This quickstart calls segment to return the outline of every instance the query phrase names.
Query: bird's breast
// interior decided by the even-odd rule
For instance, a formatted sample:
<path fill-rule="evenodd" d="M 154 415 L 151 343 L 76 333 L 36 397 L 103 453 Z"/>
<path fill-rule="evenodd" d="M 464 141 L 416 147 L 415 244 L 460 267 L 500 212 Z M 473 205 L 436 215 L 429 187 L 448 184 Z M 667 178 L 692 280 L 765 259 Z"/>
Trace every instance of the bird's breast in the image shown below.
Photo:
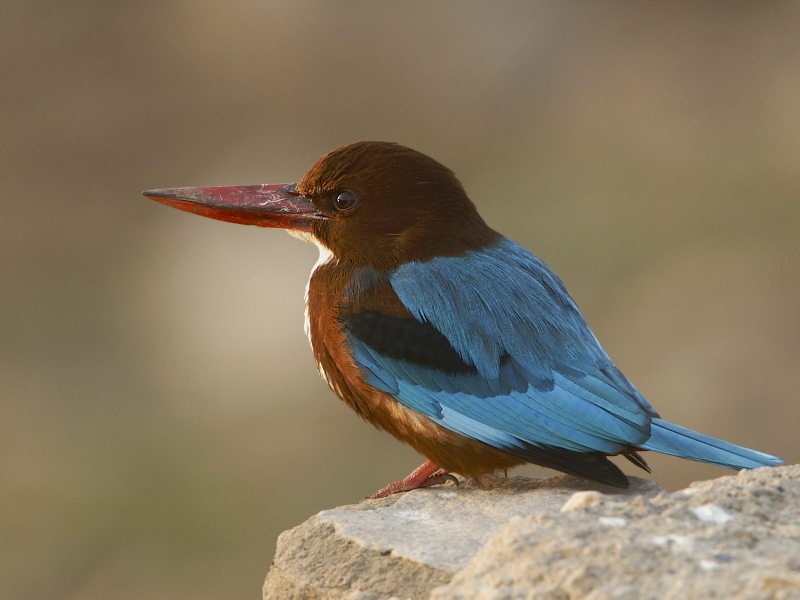
<path fill-rule="evenodd" d="M 359 277 L 358 271 L 334 259 L 318 263 L 311 275 L 306 293 L 307 328 L 315 360 L 322 376 L 337 395 L 360 416 L 377 427 L 407 441 L 409 436 L 430 434 L 435 427 L 429 418 L 406 407 L 386 393 L 375 388 L 365 381 L 363 372 L 354 359 L 344 323 L 348 316 L 377 308 L 401 316 L 411 316 L 394 294 L 388 281 L 377 280 L 369 288 L 361 288 L 357 294 L 353 293 L 353 279 Z"/>

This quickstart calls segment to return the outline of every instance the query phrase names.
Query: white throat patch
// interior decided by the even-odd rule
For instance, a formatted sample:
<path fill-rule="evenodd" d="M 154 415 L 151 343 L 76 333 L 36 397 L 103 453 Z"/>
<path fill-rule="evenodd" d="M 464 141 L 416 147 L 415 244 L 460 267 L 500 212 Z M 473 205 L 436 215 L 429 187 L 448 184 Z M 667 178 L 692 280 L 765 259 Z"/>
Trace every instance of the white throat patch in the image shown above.
<path fill-rule="evenodd" d="M 315 271 L 321 266 L 336 260 L 336 258 L 331 250 L 317 239 L 314 235 L 309 232 L 286 229 L 287 233 L 303 241 L 315 244 L 319 251 L 319 257 L 312 270 L 305 291 L 304 331 L 311 342 L 310 319 L 308 305 L 308 297 L 310 281 Z"/>

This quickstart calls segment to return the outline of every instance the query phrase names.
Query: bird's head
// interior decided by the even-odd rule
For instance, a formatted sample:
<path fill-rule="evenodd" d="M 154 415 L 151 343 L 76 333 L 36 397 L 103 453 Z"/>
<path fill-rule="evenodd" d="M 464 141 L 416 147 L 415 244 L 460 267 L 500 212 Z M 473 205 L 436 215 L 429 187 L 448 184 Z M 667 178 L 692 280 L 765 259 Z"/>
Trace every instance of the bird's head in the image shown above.
<path fill-rule="evenodd" d="M 386 271 L 409 261 L 423 261 L 438 256 L 454 256 L 494 241 L 498 235 L 485 224 L 452 171 L 426 155 L 394 143 L 364 141 L 341 147 L 324 156 L 309 169 L 298 183 L 286 184 L 164 189 L 144 192 L 146 196 L 177 208 L 212 218 L 238 223 L 288 229 L 296 235 L 324 246 L 338 259 Z"/>

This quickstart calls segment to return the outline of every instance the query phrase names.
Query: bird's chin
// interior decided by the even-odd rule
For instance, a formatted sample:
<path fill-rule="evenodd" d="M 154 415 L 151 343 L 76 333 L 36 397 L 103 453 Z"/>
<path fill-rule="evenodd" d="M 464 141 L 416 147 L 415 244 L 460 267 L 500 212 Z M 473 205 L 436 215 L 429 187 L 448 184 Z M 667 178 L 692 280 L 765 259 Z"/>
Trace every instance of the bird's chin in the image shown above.
<path fill-rule="evenodd" d="M 321 265 L 326 264 L 336 258 L 332 251 L 326 246 L 311 232 L 299 230 L 287 229 L 287 233 L 291 236 L 306 242 L 313 243 L 319 250 L 319 258 L 312 271 L 317 269 Z"/>
<path fill-rule="evenodd" d="M 286 229 L 285 231 L 290 235 L 302 241 L 315 244 L 321 247 L 321 244 L 314 234 L 308 231 L 293 229 Z"/>

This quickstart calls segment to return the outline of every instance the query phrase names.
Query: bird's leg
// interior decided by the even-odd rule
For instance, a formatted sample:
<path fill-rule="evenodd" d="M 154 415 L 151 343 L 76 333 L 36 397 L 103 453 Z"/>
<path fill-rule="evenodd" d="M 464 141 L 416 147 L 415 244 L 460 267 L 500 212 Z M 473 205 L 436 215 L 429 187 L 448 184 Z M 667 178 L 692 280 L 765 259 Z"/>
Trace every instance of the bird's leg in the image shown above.
<path fill-rule="evenodd" d="M 460 484 L 455 477 L 428 460 L 405 478 L 389 485 L 379 491 L 375 494 L 369 497 L 369 499 L 376 499 L 385 497 L 394 494 L 445 483 L 447 481 L 451 481 L 458 485 Z"/>

